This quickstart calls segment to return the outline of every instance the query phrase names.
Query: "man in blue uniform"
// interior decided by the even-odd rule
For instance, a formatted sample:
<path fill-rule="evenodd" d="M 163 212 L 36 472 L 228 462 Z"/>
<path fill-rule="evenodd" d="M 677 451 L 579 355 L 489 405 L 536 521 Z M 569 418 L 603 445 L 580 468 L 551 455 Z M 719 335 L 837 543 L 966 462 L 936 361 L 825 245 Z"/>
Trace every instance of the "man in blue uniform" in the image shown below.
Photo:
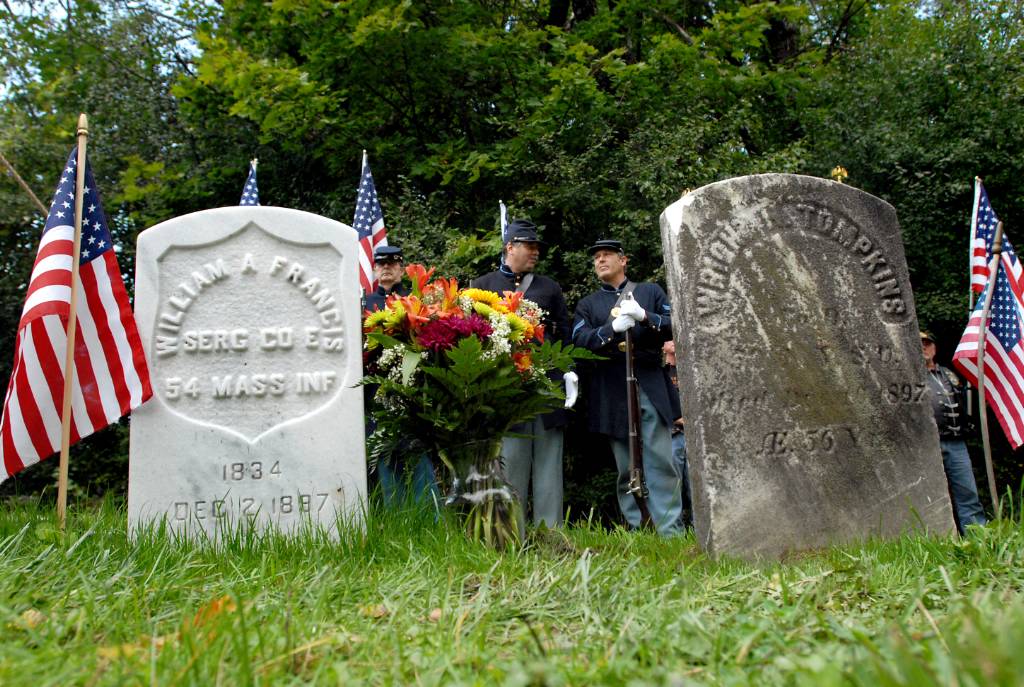
<path fill-rule="evenodd" d="M 377 470 L 384 502 L 389 505 L 394 505 L 405 500 L 407 486 L 411 487 L 414 500 L 432 499 L 438 491 L 431 461 L 427 455 L 421 455 L 413 467 L 403 459 L 384 460 L 378 461 Z M 376 291 L 365 296 L 365 308 L 372 313 L 385 307 L 389 295 L 407 296 L 412 290 L 403 284 L 404 262 L 401 248 L 397 246 L 379 246 L 374 253 L 374 274 L 378 284 Z M 372 417 L 373 410 L 371 401 L 377 386 L 366 386 L 365 393 L 368 418 L 368 433 L 372 431 L 374 424 Z M 410 467 L 412 474 L 406 477 Z"/>
<path fill-rule="evenodd" d="M 365 308 L 373 313 L 385 307 L 387 297 L 393 293 L 403 297 L 410 294 L 410 288 L 401 284 L 404 271 L 404 263 L 402 251 L 398 246 L 385 246 L 377 247 L 374 253 L 374 274 L 378 284 L 376 291 L 365 296 Z"/>
<path fill-rule="evenodd" d="M 625 354 L 619 348 L 627 329 L 632 329 L 634 344 L 634 368 L 639 388 L 644 471 L 649 491 L 647 503 L 654 525 L 662 535 L 682 533 L 680 518 L 682 506 L 680 477 L 672 458 L 671 426 L 678 415 L 678 398 L 662 365 L 662 344 L 671 338 L 670 307 L 665 293 L 658 284 L 628 281 L 625 272 L 628 260 L 619 241 L 602 239 L 590 248 L 596 275 L 601 282 L 600 288 L 580 301 L 576 308 L 572 335 L 573 343 L 606 357 L 592 364 L 587 381 L 590 431 L 608 436 L 618 469 L 617 495 L 620 508 L 628 524 L 635 528 L 641 525 L 641 514 L 633 496 L 628 492 L 629 472 L 628 417 Z"/>
<path fill-rule="evenodd" d="M 525 437 L 506 437 L 503 441 L 502 453 L 506 477 L 518 495 L 524 514 L 526 513 L 528 489 L 532 479 L 533 524 L 556 528 L 563 522 L 563 460 L 564 427 L 567 423 L 566 411 L 560 410 L 539 416 L 532 421 L 512 428 L 515 433 L 529 435 Z M 507 227 L 508 241 L 504 247 L 504 262 L 499 270 L 484 275 L 472 281 L 472 287 L 498 292 L 521 291 L 525 298 L 538 304 L 546 312 L 543 321 L 546 339 L 568 343 L 570 336 L 569 315 L 561 287 L 553 280 L 534 272 L 540 253 L 541 244 L 535 224 L 525 219 L 514 219 Z M 570 371 L 567 376 L 567 407 L 571 407 L 574 395 L 576 375 Z M 552 378 L 562 379 L 562 375 L 556 372 Z"/>

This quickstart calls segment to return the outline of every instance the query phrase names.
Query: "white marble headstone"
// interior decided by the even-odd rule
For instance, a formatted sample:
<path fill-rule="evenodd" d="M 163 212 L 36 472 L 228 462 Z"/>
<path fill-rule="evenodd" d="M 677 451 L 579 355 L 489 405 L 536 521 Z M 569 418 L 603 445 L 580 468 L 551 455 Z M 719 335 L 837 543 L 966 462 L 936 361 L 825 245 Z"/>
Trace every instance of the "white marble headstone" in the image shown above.
<path fill-rule="evenodd" d="M 310 524 L 336 533 L 337 521 L 361 522 L 365 504 L 366 476 L 362 388 L 355 386 L 362 374 L 357 232 L 339 222 L 297 210 L 271 207 L 228 207 L 178 217 L 144 231 L 138 239 L 135 307 L 137 322 L 151 368 L 154 398 L 131 415 L 128 528 L 165 520 L 174 531 L 213 539 L 240 526 L 275 527 L 285 532 Z"/>

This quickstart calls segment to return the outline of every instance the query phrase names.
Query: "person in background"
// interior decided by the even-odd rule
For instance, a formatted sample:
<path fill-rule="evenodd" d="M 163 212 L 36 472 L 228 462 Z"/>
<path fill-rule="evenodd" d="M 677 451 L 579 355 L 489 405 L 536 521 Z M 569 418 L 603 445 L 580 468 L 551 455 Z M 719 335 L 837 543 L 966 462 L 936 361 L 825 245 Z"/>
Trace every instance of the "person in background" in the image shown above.
<path fill-rule="evenodd" d="M 620 508 L 629 527 L 636 528 L 641 525 L 641 511 L 629 489 L 629 456 L 625 353 L 619 347 L 628 329 L 633 329 L 634 366 L 639 388 L 640 424 L 643 448 L 642 461 L 649 493 L 647 504 L 654 525 L 662 535 L 671 535 L 683 532 L 680 520 L 682 506 L 680 478 L 672 458 L 671 426 L 678 415 L 678 401 L 662 362 L 662 344 L 671 338 L 670 306 L 663 290 L 655 283 L 628 281 L 625 272 L 628 260 L 618 240 L 600 240 L 589 249 L 601 288 L 582 299 L 576 307 L 572 336 L 574 344 L 606 357 L 588 368 L 589 430 L 609 437 L 618 470 L 617 495 Z"/>
<path fill-rule="evenodd" d="M 674 422 L 672 428 L 672 450 L 673 460 L 679 473 L 682 484 L 681 488 L 682 508 L 681 518 L 684 527 L 693 527 L 692 510 L 692 503 L 688 473 L 685 435 L 684 430 L 685 423 L 681 413 L 681 403 L 680 405 L 680 416 Z M 663 350 L 665 366 L 674 388 L 678 391 L 677 357 L 675 343 L 672 339 L 664 343 Z"/>
<path fill-rule="evenodd" d="M 532 520 L 534 525 L 543 524 L 551 529 L 563 523 L 563 462 L 564 428 L 567 423 L 567 411 L 559 410 L 538 416 L 529 422 L 512 428 L 513 432 L 528 436 L 504 438 L 502 449 L 503 465 L 506 477 L 519 497 L 524 518 L 527 512 L 529 488 L 532 482 Z M 561 287 L 553 280 L 534 271 L 539 260 L 542 243 L 538 237 L 536 224 L 526 219 L 514 219 L 507 227 L 508 240 L 503 248 L 504 260 L 499 270 L 483 275 L 472 281 L 471 287 L 497 292 L 516 291 L 523 293 L 525 298 L 537 304 L 545 313 L 543 320 L 545 339 L 569 344 L 570 332 L 569 315 Z M 570 371 L 564 376 L 566 387 L 566 408 L 572 407 L 576 393 L 576 374 Z M 556 371 L 551 377 L 559 380 L 563 376 Z"/>
<path fill-rule="evenodd" d="M 410 294 L 410 289 L 402 283 L 404 272 L 404 259 L 401 247 L 384 245 L 377 248 L 374 252 L 374 276 L 379 285 L 373 293 L 365 295 L 364 308 L 372 313 L 378 311 L 385 307 L 387 297 L 392 294 L 400 296 L 406 296 Z"/>
<path fill-rule="evenodd" d="M 963 437 L 966 431 L 965 388 L 959 378 L 950 370 L 936 363 L 937 348 L 934 337 L 929 331 L 921 331 L 920 335 L 935 420 L 938 427 L 943 463 L 953 501 L 957 527 L 962 534 L 969 525 L 986 525 L 987 519 L 980 501 L 969 455 Z"/>

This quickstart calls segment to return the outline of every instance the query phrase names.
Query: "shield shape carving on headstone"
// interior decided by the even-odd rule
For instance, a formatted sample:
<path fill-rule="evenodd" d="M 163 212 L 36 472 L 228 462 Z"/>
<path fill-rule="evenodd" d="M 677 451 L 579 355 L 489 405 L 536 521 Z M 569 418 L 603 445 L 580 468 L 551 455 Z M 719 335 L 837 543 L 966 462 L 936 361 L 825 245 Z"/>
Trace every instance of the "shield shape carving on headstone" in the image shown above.
<path fill-rule="evenodd" d="M 333 245 L 292 243 L 283 251 L 279 240 L 256 222 L 249 222 L 229 237 L 205 244 L 171 248 L 158 258 L 160 304 L 153 332 L 153 366 L 164 383 L 162 398 L 171 412 L 241 435 L 251 442 L 281 424 L 309 414 L 332 400 L 343 388 L 336 371 L 337 360 L 345 358 L 345 329 L 341 324 L 340 255 Z"/>

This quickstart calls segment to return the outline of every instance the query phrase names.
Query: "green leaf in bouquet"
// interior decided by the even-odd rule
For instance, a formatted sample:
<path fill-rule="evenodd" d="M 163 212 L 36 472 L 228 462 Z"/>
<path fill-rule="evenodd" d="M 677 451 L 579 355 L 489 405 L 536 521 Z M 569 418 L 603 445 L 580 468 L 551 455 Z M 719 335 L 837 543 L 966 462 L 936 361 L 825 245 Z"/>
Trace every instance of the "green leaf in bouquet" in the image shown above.
<path fill-rule="evenodd" d="M 412 351 L 407 349 L 403 355 L 401 371 L 403 385 L 408 385 L 423 356 L 422 351 Z"/>
<path fill-rule="evenodd" d="M 368 332 L 366 336 L 367 341 L 375 344 L 369 348 L 372 348 L 378 346 L 385 348 L 390 348 L 403 345 L 401 341 L 391 336 L 381 332 Z"/>

